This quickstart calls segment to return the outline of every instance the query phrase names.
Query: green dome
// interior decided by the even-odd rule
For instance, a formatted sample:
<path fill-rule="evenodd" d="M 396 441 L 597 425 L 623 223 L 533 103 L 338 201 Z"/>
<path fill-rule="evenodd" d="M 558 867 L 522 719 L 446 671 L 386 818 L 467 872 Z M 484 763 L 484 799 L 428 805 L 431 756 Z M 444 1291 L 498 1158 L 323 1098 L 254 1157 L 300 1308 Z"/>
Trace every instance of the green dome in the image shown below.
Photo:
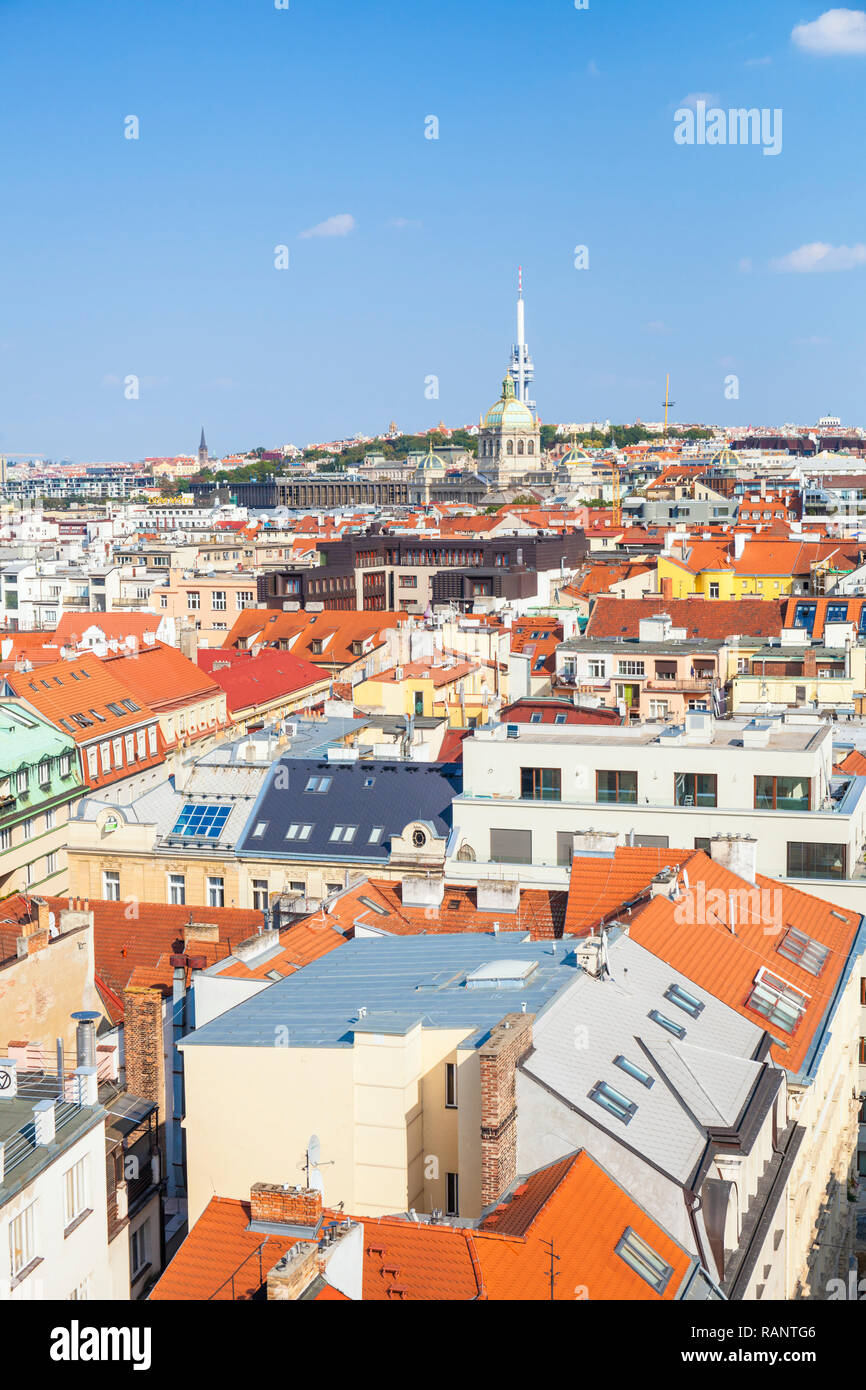
<path fill-rule="evenodd" d="M 484 420 L 483 428 L 528 429 L 534 429 L 536 425 L 535 417 L 530 409 L 516 398 L 513 383 L 510 377 L 506 377 L 503 383 L 503 394 L 488 412 Z"/>

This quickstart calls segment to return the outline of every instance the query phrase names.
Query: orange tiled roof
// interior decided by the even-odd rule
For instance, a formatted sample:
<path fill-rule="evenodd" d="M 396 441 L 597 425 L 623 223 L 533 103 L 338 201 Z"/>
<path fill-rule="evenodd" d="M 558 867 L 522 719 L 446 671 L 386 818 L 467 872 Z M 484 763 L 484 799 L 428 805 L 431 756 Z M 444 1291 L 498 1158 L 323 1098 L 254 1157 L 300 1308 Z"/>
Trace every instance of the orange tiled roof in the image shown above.
<path fill-rule="evenodd" d="M 670 616 L 674 627 L 684 628 L 689 637 L 723 640 L 732 635 L 761 638 L 780 635 L 782 623 L 781 607 L 778 601 L 755 599 L 729 600 L 708 600 L 704 598 L 673 599 L 658 595 L 640 599 L 621 599 L 611 596 L 600 596 L 595 600 L 586 629 L 586 637 L 603 638 L 622 636 L 638 639 L 640 618 L 650 618 L 664 613 Z"/>
<path fill-rule="evenodd" d="M 664 868 L 688 863 L 695 851 L 631 846 L 617 846 L 612 857 L 579 856 L 573 859 L 564 926 L 565 935 L 587 935 L 598 925 L 646 892 L 656 875 Z"/>
<path fill-rule="evenodd" d="M 823 637 L 828 605 L 846 604 L 846 621 L 859 626 L 862 609 L 866 599 L 841 595 L 837 597 L 821 598 L 802 596 L 785 600 L 782 606 L 782 627 L 791 629 L 796 628 L 796 614 L 798 606 L 804 603 L 814 606 L 815 614 L 811 632 L 803 630 L 804 642 Z"/>
<path fill-rule="evenodd" d="M 389 1218 L 359 1218 L 363 1226 L 362 1291 L 364 1301 L 402 1301 L 551 1300 L 548 1241 L 553 1240 L 557 1258 L 552 1298 L 557 1301 L 591 1300 L 666 1301 L 674 1299 L 693 1264 L 692 1257 L 631 1198 L 584 1150 L 532 1175 L 476 1229 Z M 264 1235 L 249 1229 L 250 1203 L 214 1196 L 150 1295 L 152 1300 L 249 1300 L 258 1293 L 270 1269 L 303 1236 Z M 618 1243 L 628 1228 L 634 1229 L 673 1270 L 663 1294 L 658 1293 L 615 1252 Z M 326 1221 L 336 1214 L 325 1210 Z"/>
<path fill-rule="evenodd" d="M 794 1074 L 800 1071 L 833 996 L 861 921 L 860 914 L 834 905 L 784 883 L 757 875 L 755 887 L 772 895 L 767 901 L 778 906 L 782 930 L 776 930 L 775 912 L 767 913 L 771 921 L 753 920 L 747 907 L 734 907 L 735 931 L 731 931 L 729 894 L 751 888 L 747 882 L 697 850 L 688 862 L 689 888 L 678 903 L 659 895 L 633 913 L 630 928 L 631 938 L 758 1026 L 764 1027 L 774 1040 L 771 1051 L 775 1061 Z M 787 1034 L 748 1006 L 757 970 L 763 966 L 809 998 L 795 1031 Z M 826 960 L 817 977 L 780 953 L 778 948 L 790 926 L 830 949 Z"/>
<path fill-rule="evenodd" d="M 105 658 L 110 670 L 132 693 L 157 711 L 220 697 L 222 693 L 220 686 L 205 672 L 176 648 L 158 642 L 151 646 L 145 646 L 135 655 L 110 655 Z"/>
<path fill-rule="evenodd" d="M 383 644 L 383 632 L 409 620 L 409 615 L 404 612 L 397 613 L 326 610 L 311 614 L 303 610 L 289 612 L 255 609 L 240 612 L 223 644 L 224 648 L 259 643 L 266 645 L 287 642 L 293 655 L 318 665 L 339 666 L 350 664 L 359 659 L 351 649 L 352 643 L 372 638 L 375 647 Z M 327 636 L 331 638 L 322 654 L 313 652 L 313 641 Z"/>
<path fill-rule="evenodd" d="M 838 772 L 862 776 L 866 776 L 866 756 L 857 749 L 851 751 L 837 767 Z"/>

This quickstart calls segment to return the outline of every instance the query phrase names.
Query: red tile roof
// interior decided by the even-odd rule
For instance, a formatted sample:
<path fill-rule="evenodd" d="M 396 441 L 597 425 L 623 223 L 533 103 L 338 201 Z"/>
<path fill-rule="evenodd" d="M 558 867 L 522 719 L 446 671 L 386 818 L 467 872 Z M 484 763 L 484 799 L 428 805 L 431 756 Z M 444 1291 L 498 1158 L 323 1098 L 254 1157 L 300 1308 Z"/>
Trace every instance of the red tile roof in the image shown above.
<path fill-rule="evenodd" d="M 222 692 L 220 685 L 176 648 L 159 642 L 151 646 L 145 646 L 135 654 L 104 657 L 107 667 L 131 692 L 158 712 L 219 697 Z"/>
<path fill-rule="evenodd" d="M 384 644 L 384 632 L 410 620 L 405 612 L 396 613 L 325 610 L 315 613 L 305 611 L 289 612 L 260 609 L 249 609 L 239 613 L 223 644 L 224 648 L 245 647 L 260 643 L 266 646 L 287 642 L 294 656 L 331 668 L 351 664 L 360 658 L 352 649 L 352 643 L 371 641 L 371 651 Z M 313 652 L 313 643 L 322 638 L 329 638 L 322 653 Z"/>
<path fill-rule="evenodd" d="M 659 895 L 633 913 L 630 923 L 631 938 L 770 1034 L 775 1039 L 771 1051 L 776 1063 L 795 1074 L 800 1071 L 834 994 L 862 919 L 859 913 L 842 908 L 779 881 L 757 875 L 754 887 L 701 852 L 695 852 L 688 863 L 689 890 L 683 889 L 678 903 Z M 785 1032 L 748 1005 L 758 968 L 763 967 L 809 997 L 793 1034 Z M 777 950 L 791 926 L 829 949 L 825 962 L 817 977 Z M 765 895 L 756 915 L 754 889 Z M 733 901 L 733 923 L 731 919 L 731 893 L 741 895 Z M 743 902 L 743 892 L 751 890 L 753 897 Z"/>
<path fill-rule="evenodd" d="M 254 655 L 249 651 L 237 651 L 221 649 L 200 649 L 197 655 L 198 663 L 225 693 L 228 713 L 263 707 L 279 699 L 314 690 L 330 680 L 330 672 L 290 653 L 266 648 Z"/>
<path fill-rule="evenodd" d="M 778 601 L 754 599 L 732 600 L 708 600 L 701 598 L 673 599 L 660 596 L 641 599 L 621 599 L 610 596 L 599 597 L 593 606 L 585 632 L 586 637 L 603 638 L 621 636 L 638 639 L 640 618 L 651 618 L 663 613 L 670 615 L 674 628 L 684 628 L 690 637 L 721 640 L 734 635 L 761 638 L 780 635 L 782 623 L 781 608 Z"/>
<path fill-rule="evenodd" d="M 590 709 L 574 706 L 569 700 L 552 698 L 522 698 L 503 709 L 499 717 L 501 723 L 553 723 L 564 714 L 567 725 L 621 725 L 625 719 L 615 710 L 599 707 Z M 541 719 L 532 719 L 535 714 L 541 714 Z"/>
<path fill-rule="evenodd" d="M 860 776 L 866 776 L 866 756 L 858 750 L 852 750 L 837 767 L 835 771 Z"/>
<path fill-rule="evenodd" d="M 617 846 L 612 857 L 577 856 L 573 859 L 564 926 L 565 935 L 587 935 L 596 927 L 647 892 L 654 878 L 666 867 L 688 864 L 695 851 L 631 846 Z"/>
<path fill-rule="evenodd" d="M 798 606 L 806 603 L 815 610 L 814 622 L 810 631 L 803 629 L 802 633 L 804 642 L 823 637 L 828 605 L 846 605 L 846 617 L 843 621 L 851 622 L 859 628 L 861 613 L 866 599 L 842 596 L 837 597 L 821 598 L 798 597 L 785 600 L 782 606 L 782 626 L 787 629 L 797 629 L 796 616 Z"/>
<path fill-rule="evenodd" d="M 692 1257 L 597 1163 L 582 1150 L 530 1176 L 478 1229 L 391 1218 L 359 1218 L 363 1226 L 362 1293 L 363 1301 L 570 1301 L 580 1300 L 669 1301 L 677 1295 L 693 1265 Z M 274 1264 L 302 1237 L 251 1232 L 249 1202 L 213 1197 L 150 1295 L 152 1300 L 248 1300 L 258 1294 Z M 615 1247 L 630 1228 L 673 1270 L 661 1295 L 618 1255 Z M 552 1294 L 547 1243 L 552 1240 L 557 1257 Z M 326 1222 L 336 1213 L 325 1211 Z"/>

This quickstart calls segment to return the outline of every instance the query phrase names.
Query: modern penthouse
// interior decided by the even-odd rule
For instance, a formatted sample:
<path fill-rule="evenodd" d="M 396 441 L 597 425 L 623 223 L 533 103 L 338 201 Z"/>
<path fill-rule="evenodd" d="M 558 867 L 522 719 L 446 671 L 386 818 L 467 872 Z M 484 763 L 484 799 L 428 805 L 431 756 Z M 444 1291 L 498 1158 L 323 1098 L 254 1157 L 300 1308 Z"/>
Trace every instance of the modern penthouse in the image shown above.
<path fill-rule="evenodd" d="M 463 742 L 464 790 L 453 802 L 455 860 L 447 871 L 466 880 L 478 878 L 482 866 L 522 865 L 521 878 L 560 887 L 564 870 L 575 853 L 626 844 L 707 848 L 711 838 L 724 834 L 754 837 L 759 871 L 771 876 L 832 881 L 862 876 L 866 779 L 832 774 L 832 728 L 814 718 L 788 722 L 784 718 L 716 720 L 710 712 L 693 710 L 677 725 L 642 724 L 626 727 L 502 724 L 480 729 Z"/>

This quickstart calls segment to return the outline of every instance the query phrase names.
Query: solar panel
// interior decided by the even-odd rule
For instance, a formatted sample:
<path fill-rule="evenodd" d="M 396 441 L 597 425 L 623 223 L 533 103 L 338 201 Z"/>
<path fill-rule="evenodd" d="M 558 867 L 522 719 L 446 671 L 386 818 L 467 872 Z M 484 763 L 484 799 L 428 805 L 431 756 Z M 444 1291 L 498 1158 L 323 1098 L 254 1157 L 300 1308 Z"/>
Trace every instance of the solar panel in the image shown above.
<path fill-rule="evenodd" d="M 218 839 L 224 828 L 232 808 L 227 806 L 190 804 L 184 807 L 173 829 L 172 834 L 194 837 Z"/>

